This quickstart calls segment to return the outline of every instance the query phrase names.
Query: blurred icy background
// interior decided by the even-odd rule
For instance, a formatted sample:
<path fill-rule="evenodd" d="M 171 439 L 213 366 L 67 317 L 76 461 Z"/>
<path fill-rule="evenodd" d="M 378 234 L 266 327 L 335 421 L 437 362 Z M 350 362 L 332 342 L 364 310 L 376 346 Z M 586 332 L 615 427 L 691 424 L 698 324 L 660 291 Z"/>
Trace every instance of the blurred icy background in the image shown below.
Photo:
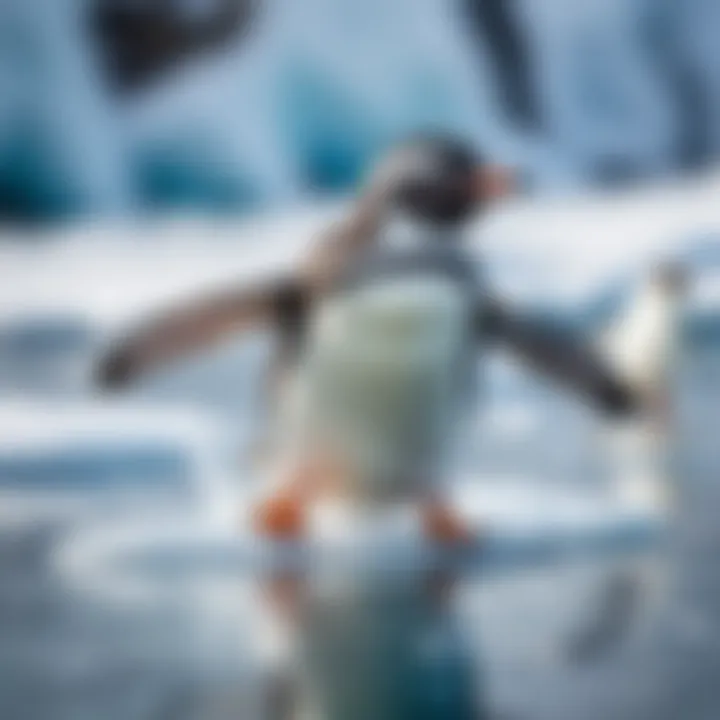
<path fill-rule="evenodd" d="M 570 323 L 595 326 L 622 303 L 635 278 L 657 254 L 682 256 L 698 277 L 687 311 L 687 351 L 677 383 L 681 409 L 679 518 L 671 552 L 669 593 L 663 607 L 610 658 L 580 667 L 549 657 L 543 638 L 567 624 L 577 599 L 572 578 L 529 578 L 499 595 L 466 587 L 474 647 L 486 666 L 493 703 L 514 717 L 714 720 L 720 712 L 720 577 L 717 572 L 720 457 L 714 440 L 720 416 L 720 243 L 720 49 L 720 5 L 712 0 L 275 0 L 258 1 L 0 0 L 0 506 L 0 717 L 10 719 L 248 718 L 257 683 L 248 648 L 255 622 L 246 579 L 229 578 L 151 603 L 79 591 L 53 564 L 55 546 L 117 516 L 153 518 L 158 512 L 191 524 L 206 522 L 245 480 L 243 461 L 262 420 L 260 381 L 268 338 L 239 342 L 152 378 L 113 405 L 93 397 L 88 385 L 91 360 L 109 338 L 156 308 L 221 282 L 241 281 L 298 256 L 315 230 L 340 213 L 372 156 L 409 131 L 430 125 L 469 135 L 488 158 L 523 170 L 532 194 L 497 209 L 477 231 L 495 283 L 514 299 Z M 466 461 L 467 471 L 542 482 L 583 478 L 589 462 L 588 417 L 576 404 L 499 362 L 490 370 L 489 406 Z"/>
<path fill-rule="evenodd" d="M 713 1 L 550 0 L 541 4 L 525 0 L 396 0 L 392 2 L 344 0 L 208 0 L 143 3 L 120 0 L 34 0 L 22 3 L 5 0 L 0 7 L 0 174 L 4 214 L 24 219 L 81 213 L 123 213 L 188 205 L 226 212 L 297 200 L 308 193 L 349 190 L 372 154 L 410 129 L 432 125 L 454 129 L 475 139 L 489 157 L 524 167 L 542 187 L 618 183 L 709 166 L 720 151 L 720 73 L 715 42 L 720 12 Z"/>

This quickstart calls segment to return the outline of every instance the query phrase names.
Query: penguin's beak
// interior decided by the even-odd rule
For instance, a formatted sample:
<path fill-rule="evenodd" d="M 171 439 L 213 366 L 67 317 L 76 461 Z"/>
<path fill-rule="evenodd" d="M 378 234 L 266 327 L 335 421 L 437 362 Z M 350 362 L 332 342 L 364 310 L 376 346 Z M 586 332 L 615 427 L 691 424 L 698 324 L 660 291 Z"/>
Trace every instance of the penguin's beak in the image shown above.
<path fill-rule="evenodd" d="M 477 169 L 475 177 L 474 194 L 478 202 L 498 201 L 518 193 L 522 185 L 518 173 L 509 168 L 495 165 L 486 165 Z"/>

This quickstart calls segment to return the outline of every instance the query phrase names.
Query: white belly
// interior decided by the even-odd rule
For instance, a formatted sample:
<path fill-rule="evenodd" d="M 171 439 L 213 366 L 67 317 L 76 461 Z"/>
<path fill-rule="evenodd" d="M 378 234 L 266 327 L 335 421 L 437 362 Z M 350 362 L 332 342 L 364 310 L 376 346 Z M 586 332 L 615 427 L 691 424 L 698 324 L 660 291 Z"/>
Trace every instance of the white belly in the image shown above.
<path fill-rule="evenodd" d="M 438 473 L 460 412 L 461 399 L 468 389 L 463 382 L 468 358 L 467 303 L 456 287 L 447 281 L 421 279 L 397 280 L 335 299 L 322 308 L 311 331 L 306 361 L 299 372 L 294 400 L 292 430 L 297 442 L 320 445 L 348 464 L 357 483 L 356 492 L 370 499 L 406 495 Z"/>

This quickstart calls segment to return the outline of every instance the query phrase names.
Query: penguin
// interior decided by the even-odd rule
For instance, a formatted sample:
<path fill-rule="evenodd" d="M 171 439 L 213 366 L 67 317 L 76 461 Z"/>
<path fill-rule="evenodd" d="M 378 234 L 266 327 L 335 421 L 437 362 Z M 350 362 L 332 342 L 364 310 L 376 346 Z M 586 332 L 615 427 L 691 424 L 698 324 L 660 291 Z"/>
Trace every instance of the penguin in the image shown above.
<path fill-rule="evenodd" d="M 614 320 L 600 340 L 600 347 L 615 375 L 633 388 L 643 411 L 629 421 L 605 424 L 600 439 L 606 449 L 604 454 L 614 466 L 612 473 L 617 490 L 625 500 L 653 505 L 658 511 L 671 510 L 672 483 L 669 471 L 671 450 L 675 429 L 676 411 L 674 397 L 675 379 L 682 352 L 682 309 L 691 285 L 690 271 L 681 261 L 664 260 L 652 266 L 640 281 L 623 309 Z"/>
<path fill-rule="evenodd" d="M 601 340 L 601 345 L 616 373 L 643 395 L 645 406 L 658 424 L 665 425 L 669 410 L 667 396 L 673 370 L 677 362 L 680 349 L 680 313 L 690 285 L 689 270 L 682 262 L 668 259 L 655 264 L 639 284 L 625 308 L 613 322 Z"/>
<path fill-rule="evenodd" d="M 469 253 L 468 242 L 476 218 L 513 190 L 512 174 L 487 162 L 472 145 L 455 136 L 427 133 L 412 137 L 382 157 L 344 222 L 322 236 L 301 266 L 289 274 L 225 292 L 170 313 L 125 338 L 100 361 L 99 380 L 105 388 L 119 388 L 148 371 L 181 356 L 200 350 L 228 334 L 267 325 L 279 330 L 280 349 L 272 372 L 282 437 L 274 483 L 256 513 L 258 531 L 275 537 L 296 538 L 305 535 L 309 508 L 321 496 L 342 494 L 359 503 L 382 507 L 398 501 L 415 503 L 428 535 L 444 542 L 465 542 L 472 538 L 466 527 L 442 502 L 441 477 L 454 432 L 462 417 L 463 404 L 474 401 L 469 368 L 488 345 L 502 344 L 524 361 L 614 415 L 633 413 L 636 401 L 629 386 L 613 375 L 606 360 L 583 340 L 514 310 L 494 295 Z"/>

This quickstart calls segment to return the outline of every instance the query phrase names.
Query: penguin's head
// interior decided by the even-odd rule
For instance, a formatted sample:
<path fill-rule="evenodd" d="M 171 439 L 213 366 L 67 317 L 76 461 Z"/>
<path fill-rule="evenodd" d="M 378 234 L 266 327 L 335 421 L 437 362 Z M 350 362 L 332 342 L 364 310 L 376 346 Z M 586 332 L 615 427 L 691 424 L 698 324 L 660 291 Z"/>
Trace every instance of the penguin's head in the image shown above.
<path fill-rule="evenodd" d="M 390 214 L 399 214 L 412 221 L 428 224 L 441 228 L 456 228 L 468 222 L 491 201 L 507 194 L 512 184 L 509 174 L 487 163 L 471 145 L 454 136 L 438 134 L 416 135 L 393 150 L 381 160 L 370 179 L 375 192 L 381 193 L 384 210 Z"/>

